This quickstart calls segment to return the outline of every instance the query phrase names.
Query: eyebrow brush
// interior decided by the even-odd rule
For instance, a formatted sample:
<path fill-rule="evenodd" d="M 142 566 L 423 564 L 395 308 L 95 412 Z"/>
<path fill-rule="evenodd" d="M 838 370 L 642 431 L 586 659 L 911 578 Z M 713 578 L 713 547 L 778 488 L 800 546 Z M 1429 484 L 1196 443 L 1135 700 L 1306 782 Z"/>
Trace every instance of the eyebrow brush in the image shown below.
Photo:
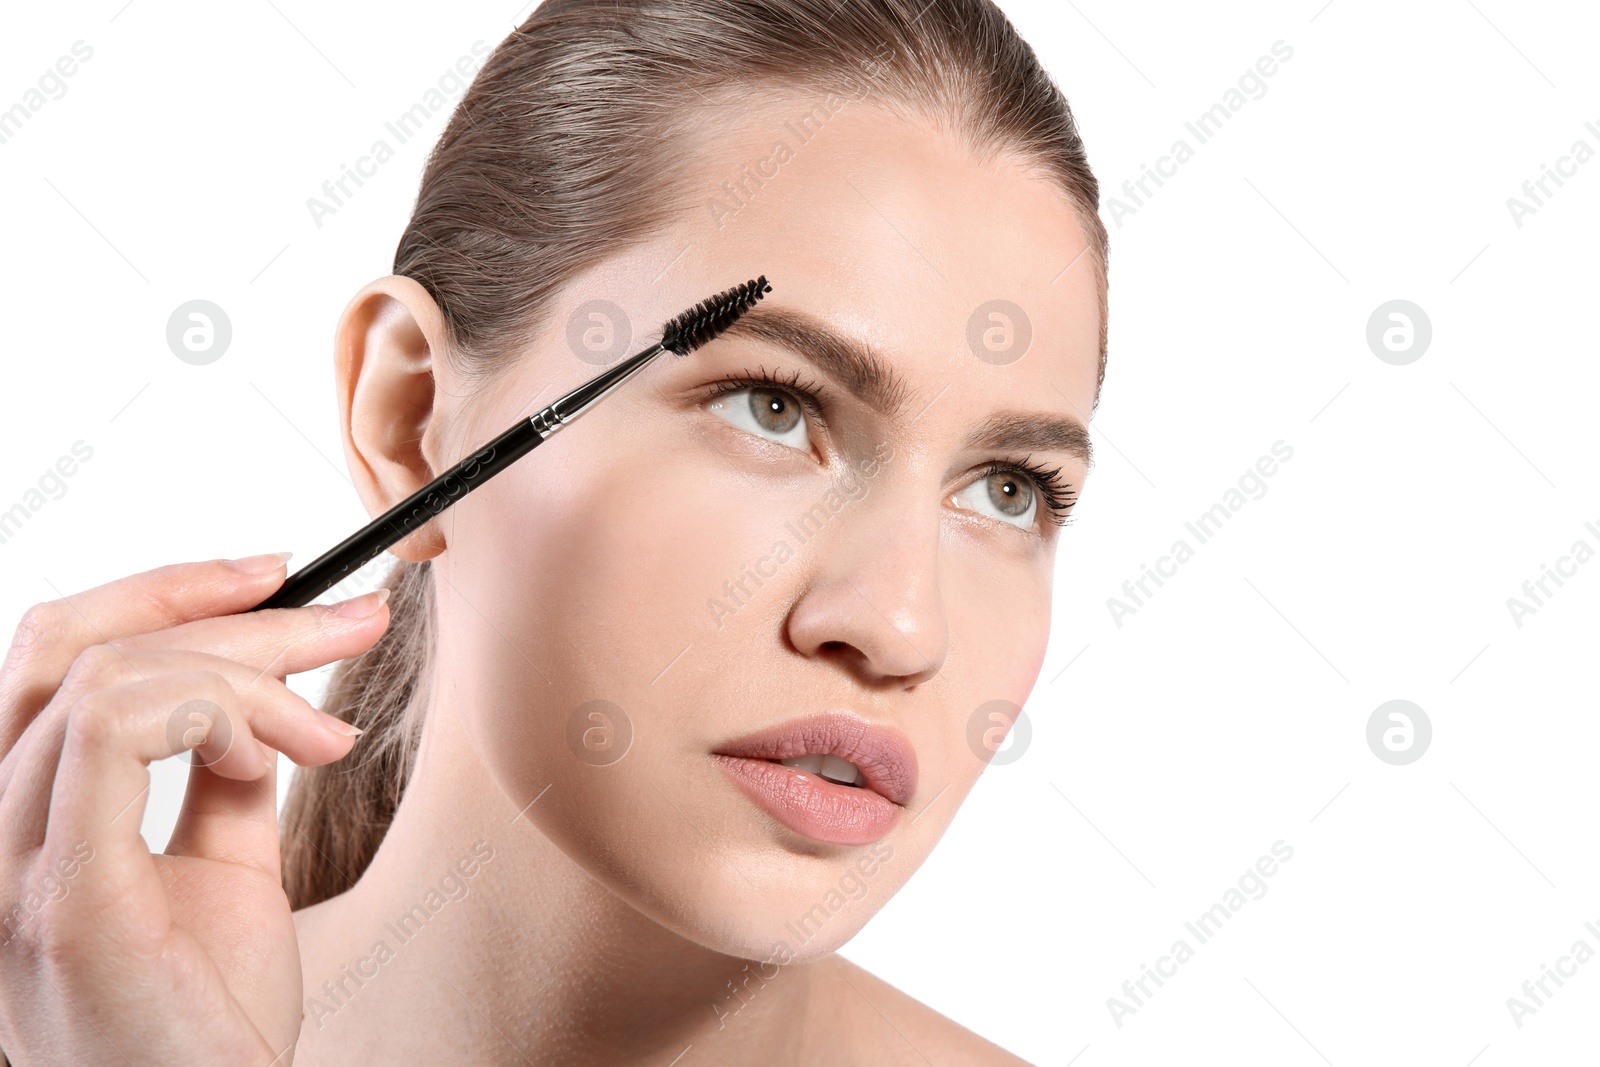
<path fill-rule="evenodd" d="M 282 587 L 251 610 L 304 606 L 411 532 L 418 529 L 578 417 L 665 350 L 682 357 L 715 338 L 771 290 L 764 275 L 719 293 L 668 321 L 663 327 L 661 340 L 585 382 L 530 417 L 522 420 L 287 579 Z"/>

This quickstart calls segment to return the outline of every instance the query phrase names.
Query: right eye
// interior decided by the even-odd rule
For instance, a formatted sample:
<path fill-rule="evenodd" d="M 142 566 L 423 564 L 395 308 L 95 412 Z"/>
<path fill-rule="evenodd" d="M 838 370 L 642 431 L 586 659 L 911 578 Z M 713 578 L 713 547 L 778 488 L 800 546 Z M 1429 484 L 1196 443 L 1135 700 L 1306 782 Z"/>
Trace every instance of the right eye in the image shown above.
<path fill-rule="evenodd" d="M 800 399 L 789 389 L 755 385 L 739 386 L 735 383 L 728 383 L 736 387 L 718 395 L 707 404 L 707 408 L 741 429 L 808 454 L 812 452 L 806 412 Z"/>

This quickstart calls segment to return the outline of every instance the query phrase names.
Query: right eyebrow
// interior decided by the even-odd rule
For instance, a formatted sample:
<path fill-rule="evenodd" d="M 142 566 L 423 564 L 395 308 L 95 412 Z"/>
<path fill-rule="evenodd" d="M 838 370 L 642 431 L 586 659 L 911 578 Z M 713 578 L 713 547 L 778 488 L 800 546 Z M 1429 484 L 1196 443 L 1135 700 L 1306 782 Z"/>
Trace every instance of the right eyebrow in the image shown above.
<path fill-rule="evenodd" d="M 763 340 L 790 351 L 812 363 L 848 391 L 885 416 L 892 419 L 902 413 L 913 393 L 907 382 L 882 355 L 864 341 L 841 332 L 817 316 L 792 308 L 762 303 L 726 327 L 724 335 L 740 335 Z M 1066 453 L 1092 467 L 1092 446 L 1087 428 L 1077 419 L 1051 412 L 1006 411 L 993 413 L 966 436 L 965 446 L 971 448 L 1026 451 L 1039 450 Z"/>
<path fill-rule="evenodd" d="M 768 342 L 791 351 L 815 365 L 849 392 L 886 417 L 893 417 L 903 410 L 913 392 L 889 362 L 867 343 L 837 330 L 818 317 L 796 309 L 764 304 L 752 309 L 724 330 L 724 335 L 743 335 Z"/>

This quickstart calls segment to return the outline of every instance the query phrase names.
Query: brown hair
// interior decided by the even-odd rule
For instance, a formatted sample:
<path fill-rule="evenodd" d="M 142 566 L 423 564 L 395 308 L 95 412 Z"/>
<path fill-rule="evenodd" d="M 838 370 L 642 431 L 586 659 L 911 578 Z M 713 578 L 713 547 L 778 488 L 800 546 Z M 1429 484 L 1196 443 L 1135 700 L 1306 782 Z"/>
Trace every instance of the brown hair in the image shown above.
<path fill-rule="evenodd" d="M 490 55 L 456 109 L 426 165 L 412 217 L 397 247 L 393 270 L 424 285 L 442 310 L 452 351 L 446 354 L 474 381 L 484 381 L 521 351 L 549 312 L 553 295 L 581 271 L 662 229 L 705 187 L 692 148 L 714 136 L 717 123 L 750 113 L 755 96 L 767 90 L 872 101 L 898 115 L 930 119 L 980 155 L 1005 151 L 1063 189 L 1086 232 L 1100 300 L 1099 381 L 1104 381 L 1106 351 L 1106 232 L 1098 213 L 1099 192 L 1067 101 L 1004 14 L 989 0 L 547 0 Z M 352 755 L 331 765 L 297 770 L 282 817 L 283 881 L 292 907 L 299 910 L 352 887 L 371 861 L 394 814 L 414 762 L 431 671 L 433 598 L 429 563 L 406 563 L 389 573 L 391 626 L 373 648 L 337 667 L 323 707 L 366 731 Z"/>

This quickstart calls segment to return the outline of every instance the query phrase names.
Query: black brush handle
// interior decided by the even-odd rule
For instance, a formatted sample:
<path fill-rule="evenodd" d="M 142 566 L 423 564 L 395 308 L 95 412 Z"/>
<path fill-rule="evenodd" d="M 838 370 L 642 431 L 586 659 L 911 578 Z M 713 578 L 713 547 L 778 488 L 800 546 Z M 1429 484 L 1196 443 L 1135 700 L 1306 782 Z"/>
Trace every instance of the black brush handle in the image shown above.
<path fill-rule="evenodd" d="M 410 533 L 418 529 L 546 439 L 529 419 L 522 420 L 308 565 L 287 578 L 283 586 L 252 610 L 306 605 Z"/>

